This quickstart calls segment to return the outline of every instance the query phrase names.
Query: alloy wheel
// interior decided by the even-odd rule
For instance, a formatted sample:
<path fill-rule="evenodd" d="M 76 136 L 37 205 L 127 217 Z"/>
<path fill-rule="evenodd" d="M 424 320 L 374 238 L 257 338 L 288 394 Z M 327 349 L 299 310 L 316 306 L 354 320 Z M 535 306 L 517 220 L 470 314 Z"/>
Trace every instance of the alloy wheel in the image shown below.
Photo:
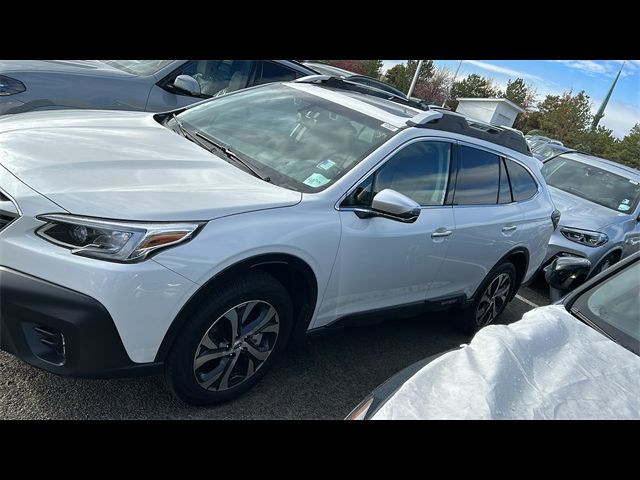
<path fill-rule="evenodd" d="M 491 323 L 501 312 L 506 304 L 511 285 L 511 277 L 506 273 L 502 273 L 495 278 L 488 286 L 481 298 L 476 309 L 476 322 L 479 328 Z"/>
<path fill-rule="evenodd" d="M 264 364 L 274 349 L 280 329 L 280 323 L 277 311 L 271 304 L 260 300 L 252 300 L 232 307 L 214 321 L 202 338 L 196 349 L 193 364 L 193 371 L 198 384 L 203 388 L 210 391 L 223 391 L 239 385 L 254 375 L 257 370 Z"/>

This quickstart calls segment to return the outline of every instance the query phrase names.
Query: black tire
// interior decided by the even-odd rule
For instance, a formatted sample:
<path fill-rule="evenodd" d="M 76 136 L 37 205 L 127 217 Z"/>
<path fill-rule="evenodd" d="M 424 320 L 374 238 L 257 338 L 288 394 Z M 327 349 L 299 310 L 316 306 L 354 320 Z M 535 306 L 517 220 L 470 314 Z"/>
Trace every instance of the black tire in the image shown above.
<path fill-rule="evenodd" d="M 263 272 L 254 271 L 228 282 L 212 290 L 188 320 L 176 339 L 166 359 L 164 373 L 166 383 L 170 391 L 180 400 L 193 405 L 211 405 L 227 401 L 237 397 L 251 388 L 264 376 L 280 355 L 288 342 L 293 323 L 292 303 L 287 290 L 273 277 Z M 196 377 L 195 357 L 205 350 L 201 343 L 213 328 L 224 328 L 216 323 L 224 315 L 235 308 L 256 300 L 268 304 L 276 310 L 275 321 L 279 328 L 269 355 L 250 376 L 236 384 L 231 384 L 220 390 L 209 390 L 204 388 Z M 232 364 L 234 357 L 251 359 L 252 364 L 258 361 L 251 357 L 244 347 L 232 347 L 233 353 L 209 362 L 218 362 L 217 369 L 228 369 L 229 364 L 232 372 L 242 366 L 237 358 Z M 222 388 L 218 385 L 209 388 Z M 216 345 L 217 351 L 223 350 Z M 231 372 L 226 375 L 228 381 Z M 223 361 L 228 362 L 225 367 Z M 242 331 L 242 326 L 237 331 Z"/>
<path fill-rule="evenodd" d="M 598 263 L 589 276 L 589 279 L 594 277 L 612 266 L 620 260 L 620 254 L 617 252 L 611 252 L 603 258 Z"/>
<path fill-rule="evenodd" d="M 511 298 L 516 284 L 517 273 L 514 265 L 510 262 L 503 262 L 497 266 L 490 272 L 477 290 L 473 301 L 468 307 L 461 310 L 457 318 L 459 330 L 468 335 L 472 335 L 485 326 L 493 322 L 504 310 Z M 483 299 L 484 294 L 492 283 L 502 275 L 507 275 L 509 279 L 509 287 L 503 302 L 495 302 L 495 314 L 486 324 L 478 320 L 479 307 L 484 307 L 486 303 Z"/>

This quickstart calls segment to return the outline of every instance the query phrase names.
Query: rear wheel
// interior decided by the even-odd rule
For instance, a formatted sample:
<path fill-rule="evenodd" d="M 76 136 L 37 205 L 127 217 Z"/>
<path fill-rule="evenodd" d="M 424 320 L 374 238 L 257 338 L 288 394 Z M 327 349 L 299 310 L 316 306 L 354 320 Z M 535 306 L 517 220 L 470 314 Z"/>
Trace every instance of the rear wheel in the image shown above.
<path fill-rule="evenodd" d="M 509 262 L 504 262 L 492 270 L 483 282 L 477 291 L 476 297 L 470 306 L 462 311 L 459 317 L 459 324 L 462 330 L 467 334 L 471 335 L 475 333 L 483 327 L 490 324 L 502 313 L 511 297 L 516 283 L 516 270 L 513 264 Z"/>
<path fill-rule="evenodd" d="M 282 351 L 288 340 L 292 324 L 292 307 L 288 292 L 276 279 L 263 272 L 252 272 L 211 292 L 209 297 L 189 320 L 176 340 L 165 363 L 165 380 L 170 390 L 180 399 L 190 404 L 205 405 L 227 401 L 247 391 L 263 377 Z"/>

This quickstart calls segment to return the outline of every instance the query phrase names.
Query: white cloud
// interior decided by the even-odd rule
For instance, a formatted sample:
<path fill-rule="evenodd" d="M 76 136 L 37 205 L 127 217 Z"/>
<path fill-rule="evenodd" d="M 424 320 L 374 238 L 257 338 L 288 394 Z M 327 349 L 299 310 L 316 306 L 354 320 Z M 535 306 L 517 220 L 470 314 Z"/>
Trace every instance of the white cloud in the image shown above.
<path fill-rule="evenodd" d="M 481 69 L 508 76 L 513 77 L 518 77 L 527 80 L 533 80 L 538 82 L 542 82 L 544 81 L 541 77 L 528 73 L 500 66 L 486 62 L 474 60 L 465 60 L 465 64 L 466 63 L 473 65 Z"/>
<path fill-rule="evenodd" d="M 620 77 L 625 77 L 633 75 L 640 67 L 640 61 L 634 60 L 592 61 L 594 60 L 551 60 L 552 62 L 561 63 L 570 68 L 578 70 L 587 75 L 593 77 L 601 75 L 611 78 L 616 76 L 623 62 L 626 62 L 625 66 Z"/>
<path fill-rule="evenodd" d="M 611 101 L 606 108 L 604 117 L 600 120 L 599 124 L 612 130 L 615 137 L 621 139 L 628 134 L 631 129 L 636 123 L 640 123 L 640 108 L 636 106 L 627 103 Z M 592 114 L 596 113 L 602 101 L 601 99 L 592 99 L 593 101 L 591 106 Z"/>

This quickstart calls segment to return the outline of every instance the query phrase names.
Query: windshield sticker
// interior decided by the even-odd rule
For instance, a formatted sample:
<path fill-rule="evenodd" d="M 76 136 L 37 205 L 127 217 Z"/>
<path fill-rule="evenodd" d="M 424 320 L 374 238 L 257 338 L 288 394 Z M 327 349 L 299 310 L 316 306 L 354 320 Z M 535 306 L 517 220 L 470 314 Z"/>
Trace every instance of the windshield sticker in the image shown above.
<path fill-rule="evenodd" d="M 394 132 L 398 130 L 398 127 L 395 126 L 388 123 L 385 123 L 381 124 L 381 128 L 382 127 L 389 130 Z"/>
<path fill-rule="evenodd" d="M 630 203 L 630 200 L 628 199 L 623 199 L 621 203 L 627 205 L 631 204 Z"/>
<path fill-rule="evenodd" d="M 318 173 L 312 173 L 303 183 L 309 186 L 316 188 L 320 187 L 324 185 L 330 181 L 329 179 Z"/>
<path fill-rule="evenodd" d="M 625 211 L 626 211 L 630 210 L 630 206 L 623 203 L 618 206 L 618 210 Z"/>
<path fill-rule="evenodd" d="M 319 168 L 325 170 L 325 171 L 330 169 L 331 168 L 336 165 L 336 163 L 329 159 L 327 159 L 317 164 L 318 169 Z"/>

